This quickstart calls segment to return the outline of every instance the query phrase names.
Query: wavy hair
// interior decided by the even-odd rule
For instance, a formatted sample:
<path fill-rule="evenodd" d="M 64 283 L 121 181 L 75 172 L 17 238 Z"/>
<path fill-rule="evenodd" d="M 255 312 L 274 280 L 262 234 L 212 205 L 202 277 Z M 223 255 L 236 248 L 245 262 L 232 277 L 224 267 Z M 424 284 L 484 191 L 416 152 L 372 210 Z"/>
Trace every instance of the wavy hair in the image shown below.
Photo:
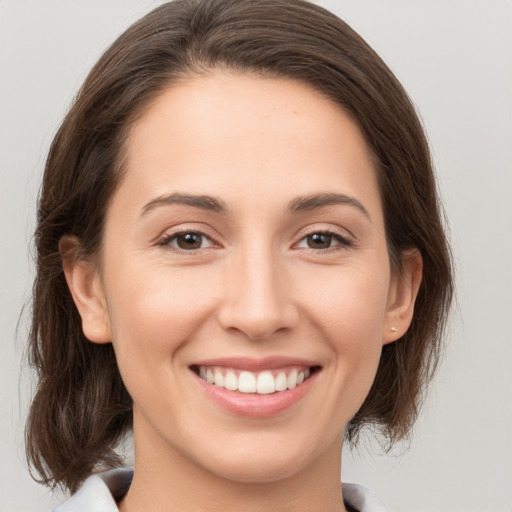
<path fill-rule="evenodd" d="M 359 126 L 374 157 L 384 212 L 387 240 L 392 265 L 399 270 L 402 251 L 412 247 L 419 249 L 423 259 L 423 277 L 411 326 L 400 341 L 384 345 L 376 378 L 369 395 L 347 428 L 348 439 L 355 442 L 363 425 L 376 425 L 391 443 L 408 434 L 441 354 L 443 334 L 453 290 L 450 252 L 445 236 L 428 143 L 414 107 L 400 83 L 376 53 L 344 21 L 319 6 L 300 0 L 177 0 L 158 7 L 127 29 L 105 52 L 86 79 L 52 143 L 46 163 L 39 201 L 35 242 L 37 254 L 37 275 L 34 281 L 29 356 L 39 378 L 26 429 L 27 458 L 43 482 L 51 486 L 62 485 L 72 491 L 98 466 L 119 466 L 122 462 L 114 449 L 132 425 L 132 401 L 120 377 L 112 345 L 91 344 L 83 335 L 80 318 L 65 280 L 58 240 L 69 234 L 80 239 L 82 256 L 94 256 L 100 250 L 106 209 L 123 173 L 123 146 L 132 125 L 164 89 L 186 77 L 218 68 L 265 76 L 290 78 L 308 84 L 347 111 Z"/>

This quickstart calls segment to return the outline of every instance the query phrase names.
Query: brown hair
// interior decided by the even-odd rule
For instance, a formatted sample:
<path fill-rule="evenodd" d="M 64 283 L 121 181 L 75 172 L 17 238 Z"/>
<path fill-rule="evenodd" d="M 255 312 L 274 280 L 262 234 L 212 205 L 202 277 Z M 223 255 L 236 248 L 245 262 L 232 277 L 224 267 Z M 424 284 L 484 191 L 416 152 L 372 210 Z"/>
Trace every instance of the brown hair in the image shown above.
<path fill-rule="evenodd" d="M 47 159 L 38 209 L 38 225 L 35 235 L 37 254 L 37 273 L 33 293 L 33 313 L 29 359 L 38 372 L 39 381 L 27 426 L 27 457 L 46 485 L 64 485 L 73 491 L 96 466 L 114 466 L 122 463 L 114 449 L 132 424 L 131 399 L 120 378 L 112 346 L 90 343 L 82 333 L 80 317 L 66 284 L 58 242 L 65 234 L 79 237 L 83 257 L 98 254 L 106 208 L 121 178 L 123 167 L 123 143 L 131 126 L 162 90 L 181 78 L 220 67 L 267 76 L 287 77 L 309 84 L 345 109 L 358 123 L 375 158 L 384 210 L 389 251 L 395 270 L 400 268 L 400 254 L 405 248 L 418 247 L 424 262 L 423 278 L 412 324 L 401 340 L 384 346 L 375 382 L 367 398 L 347 429 L 348 438 L 354 441 L 363 425 L 378 425 L 391 442 L 406 436 L 415 420 L 426 384 L 431 378 L 440 354 L 442 335 L 452 295 L 452 277 L 450 256 L 442 225 L 428 145 L 416 112 L 403 88 L 379 57 L 348 25 L 327 10 L 301 0 L 177 0 L 156 8 L 121 35 L 94 66 L 54 139 Z"/>

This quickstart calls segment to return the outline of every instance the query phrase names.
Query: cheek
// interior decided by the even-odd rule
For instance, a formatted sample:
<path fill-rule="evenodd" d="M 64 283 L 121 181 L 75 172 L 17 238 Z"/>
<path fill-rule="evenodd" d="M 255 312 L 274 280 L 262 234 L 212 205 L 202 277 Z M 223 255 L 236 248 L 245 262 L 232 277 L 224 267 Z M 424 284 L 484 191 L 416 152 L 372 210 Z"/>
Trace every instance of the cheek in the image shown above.
<path fill-rule="evenodd" d="M 351 351 L 365 346 L 374 342 L 381 344 L 381 331 L 386 309 L 389 286 L 389 275 L 380 267 L 373 272 L 371 266 L 350 267 L 346 266 L 324 277 L 320 276 L 305 285 L 304 289 L 301 293 L 308 299 L 304 306 L 310 310 L 309 317 L 315 319 L 318 328 L 324 331 L 328 338 L 338 350 L 346 349 Z"/>
<path fill-rule="evenodd" d="M 371 267 L 359 270 L 353 268 L 340 270 L 336 279 L 318 281 L 324 284 L 312 287 L 308 297 L 309 318 L 315 322 L 315 332 L 320 334 L 323 341 L 328 344 L 330 355 L 327 359 L 326 370 L 333 382 L 331 398 L 333 407 L 344 414 L 349 411 L 348 417 L 343 416 L 340 422 L 347 421 L 357 411 L 368 393 L 375 377 L 382 349 L 382 324 L 385 317 L 389 284 L 386 273 L 381 270 L 372 272 Z"/>
<path fill-rule="evenodd" d="M 189 341 L 198 327 L 205 321 L 214 306 L 213 286 L 205 287 L 204 282 L 212 283 L 211 274 L 209 280 L 205 278 L 204 272 L 187 272 L 182 269 L 156 268 L 146 265 L 133 265 L 130 270 L 120 264 L 110 273 L 112 286 L 107 288 L 107 298 L 109 302 L 109 314 L 113 336 L 113 341 L 120 367 L 137 365 L 140 367 L 175 356 L 183 345 Z M 130 275 L 130 279 L 122 278 Z"/>

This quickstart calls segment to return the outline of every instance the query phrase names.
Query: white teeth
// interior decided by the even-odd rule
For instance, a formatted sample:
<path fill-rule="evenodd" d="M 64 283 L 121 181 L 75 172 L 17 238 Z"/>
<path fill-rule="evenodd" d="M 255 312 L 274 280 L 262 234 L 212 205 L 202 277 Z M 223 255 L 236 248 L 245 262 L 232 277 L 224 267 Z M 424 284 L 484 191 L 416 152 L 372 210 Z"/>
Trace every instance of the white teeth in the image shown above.
<path fill-rule="evenodd" d="M 237 390 L 238 388 L 238 379 L 234 372 L 230 371 L 228 371 L 225 378 L 224 383 L 224 387 L 229 390 Z"/>
<path fill-rule="evenodd" d="M 243 393 L 252 393 L 256 392 L 256 379 L 254 375 L 250 372 L 246 371 L 242 371 L 239 376 L 238 390 Z"/>
<path fill-rule="evenodd" d="M 262 394 L 267 394 L 274 393 L 276 389 L 276 385 L 275 380 L 271 372 L 267 371 L 259 374 L 257 378 L 257 393 Z"/>
<path fill-rule="evenodd" d="M 216 386 L 220 387 L 224 387 L 224 377 L 221 372 L 220 369 L 216 368 L 214 374 L 215 381 L 214 382 Z"/>
<path fill-rule="evenodd" d="M 287 380 L 287 385 L 289 389 L 292 389 L 296 387 L 297 383 L 297 370 L 294 370 L 288 375 Z"/>
<path fill-rule="evenodd" d="M 285 371 L 281 371 L 276 375 L 269 371 L 264 371 L 256 374 L 249 371 L 242 371 L 238 373 L 236 370 L 229 370 L 218 367 L 209 367 L 199 366 L 199 374 L 200 378 L 218 387 L 233 391 L 237 391 L 245 393 L 270 394 L 287 390 L 292 389 L 301 384 L 311 375 L 310 367 L 303 370 L 294 369 L 287 375 Z"/>
<path fill-rule="evenodd" d="M 278 391 L 283 391 L 287 389 L 287 378 L 285 373 L 284 372 L 280 372 L 277 376 L 275 382 L 275 390 Z"/>

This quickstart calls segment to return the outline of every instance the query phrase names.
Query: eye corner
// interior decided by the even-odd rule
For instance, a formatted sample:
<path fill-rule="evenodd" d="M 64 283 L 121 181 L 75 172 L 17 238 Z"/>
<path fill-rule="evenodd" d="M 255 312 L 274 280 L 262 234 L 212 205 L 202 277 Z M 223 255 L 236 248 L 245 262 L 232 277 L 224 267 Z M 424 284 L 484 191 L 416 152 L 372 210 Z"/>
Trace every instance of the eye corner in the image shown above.
<path fill-rule="evenodd" d="M 301 249 L 318 253 L 326 253 L 343 250 L 353 247 L 354 241 L 350 238 L 336 230 L 328 229 L 315 229 L 302 234 L 300 240 L 291 247 L 296 250 Z M 316 238 L 317 247 L 310 245 L 310 244 L 312 237 Z"/>
<path fill-rule="evenodd" d="M 191 228 L 192 229 L 181 229 L 162 235 L 156 243 L 156 245 L 163 248 L 179 254 L 184 254 L 193 255 L 199 252 L 207 250 L 221 248 L 222 246 L 216 239 L 200 230 Z"/>

